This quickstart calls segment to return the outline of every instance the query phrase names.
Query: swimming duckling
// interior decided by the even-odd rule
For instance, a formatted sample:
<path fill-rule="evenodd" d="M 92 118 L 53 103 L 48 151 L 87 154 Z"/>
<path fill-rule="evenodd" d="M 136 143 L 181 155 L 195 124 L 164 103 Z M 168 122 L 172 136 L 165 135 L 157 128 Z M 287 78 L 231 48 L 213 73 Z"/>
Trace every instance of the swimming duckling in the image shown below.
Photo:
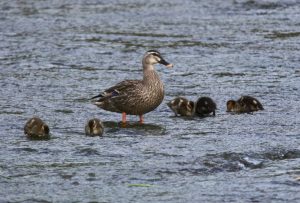
<path fill-rule="evenodd" d="M 104 127 L 102 122 L 99 119 L 95 118 L 94 119 L 90 119 L 87 123 L 85 127 L 85 132 L 87 136 L 102 136 Z"/>
<path fill-rule="evenodd" d="M 175 113 L 175 116 L 179 115 L 178 114 L 182 116 L 193 116 L 194 112 L 194 106 L 195 106 L 193 101 L 190 101 L 183 97 L 176 97 L 176 98 L 167 103 L 167 104 L 171 110 Z"/>
<path fill-rule="evenodd" d="M 195 113 L 200 116 L 206 116 L 210 114 L 211 112 L 215 117 L 216 103 L 209 97 L 201 97 L 196 101 Z"/>
<path fill-rule="evenodd" d="M 248 110 L 252 112 L 253 111 L 265 110 L 264 109 L 262 105 L 256 98 L 249 96 L 243 96 L 237 101 L 239 102 L 241 106 L 244 106 L 249 109 Z"/>
<path fill-rule="evenodd" d="M 27 121 L 25 125 L 24 130 L 25 135 L 29 138 L 36 139 L 49 139 L 50 137 L 49 133 L 50 131 L 48 125 L 45 124 L 41 119 L 37 117 L 33 117 Z"/>
<path fill-rule="evenodd" d="M 237 100 L 238 101 L 231 100 L 227 101 L 227 112 L 245 113 L 247 113 L 255 111 L 264 110 L 263 106 L 262 105 L 256 98 L 249 96 L 242 96 L 242 97 Z"/>

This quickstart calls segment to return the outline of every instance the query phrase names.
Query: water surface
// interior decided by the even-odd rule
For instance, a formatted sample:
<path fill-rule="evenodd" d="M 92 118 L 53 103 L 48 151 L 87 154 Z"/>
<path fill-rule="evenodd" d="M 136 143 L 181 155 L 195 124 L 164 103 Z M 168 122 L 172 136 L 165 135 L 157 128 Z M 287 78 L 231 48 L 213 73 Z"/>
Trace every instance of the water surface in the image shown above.
<path fill-rule="evenodd" d="M 300 50 L 300 4 L 296 1 L 163 1 L 100 1 L 37 1 L 0 1 L 0 82 L 1 86 L 0 115 L 0 202 L 199 202 L 300 202 L 299 184 L 300 168 L 300 92 L 299 54 Z M 100 110 L 88 100 L 102 90 L 124 79 L 142 78 L 141 57 L 148 49 L 158 49 L 168 61 L 176 65 L 171 70 L 159 65 L 155 66 L 165 84 L 165 101 L 155 110 L 145 115 L 146 125 L 137 125 L 137 116 L 129 116 L 130 125 L 126 128 L 119 127 L 121 115 Z M 202 96 L 209 96 L 216 101 L 218 108 L 216 117 L 186 119 L 175 117 L 165 103 L 176 96 L 184 96 L 193 101 Z M 228 99 L 237 99 L 242 95 L 252 95 L 261 101 L 266 110 L 254 114 L 234 115 L 226 113 L 225 104 Z M 22 131 L 25 121 L 36 114 L 50 125 L 52 137 L 49 141 L 34 141 L 26 139 Z M 84 126 L 87 120 L 96 116 L 106 122 L 104 137 L 89 138 L 84 136 Z"/>

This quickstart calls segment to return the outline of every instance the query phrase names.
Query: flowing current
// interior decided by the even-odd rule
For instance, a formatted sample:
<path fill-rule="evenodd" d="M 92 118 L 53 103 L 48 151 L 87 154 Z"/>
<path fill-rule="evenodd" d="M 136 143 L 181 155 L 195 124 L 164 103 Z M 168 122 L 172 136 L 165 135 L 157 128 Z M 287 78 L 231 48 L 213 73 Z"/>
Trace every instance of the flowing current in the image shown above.
<path fill-rule="evenodd" d="M 300 2 L 295 0 L 253 0 L 203 1 L 113 0 L 109 1 L 95 0 L 82 1 L 58 0 L 2 0 L 0 6 L 0 202 L 199 202 L 300 202 L 300 196 L 300 33 Z M 167 61 L 175 65 L 173 69 L 168 69 L 161 65 L 155 65 L 165 86 L 165 99 L 157 109 L 145 115 L 145 125 L 137 125 L 138 116 L 128 116 L 129 124 L 126 128 L 119 127 L 122 115 L 101 110 L 91 103 L 89 99 L 109 87 L 125 79 L 142 79 L 141 59 L 148 49 L 158 49 Z M 165 103 L 177 96 L 182 96 L 194 101 L 201 96 L 209 96 L 217 103 L 216 117 L 196 118 L 175 117 Z M 266 110 L 249 114 L 232 115 L 226 112 L 226 100 L 237 99 L 242 95 L 251 95 L 260 100 Z M 33 141 L 26 138 L 23 131 L 24 123 L 33 116 L 39 116 L 49 125 L 52 139 L 45 141 Z M 94 117 L 100 118 L 105 124 L 104 137 L 86 137 L 83 130 L 87 120 Z"/>

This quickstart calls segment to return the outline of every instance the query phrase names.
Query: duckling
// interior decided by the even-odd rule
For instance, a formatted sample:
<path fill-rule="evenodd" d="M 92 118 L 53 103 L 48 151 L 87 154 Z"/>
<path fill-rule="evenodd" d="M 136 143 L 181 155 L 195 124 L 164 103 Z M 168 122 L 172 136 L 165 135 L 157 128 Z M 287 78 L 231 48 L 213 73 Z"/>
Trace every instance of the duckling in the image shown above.
<path fill-rule="evenodd" d="M 48 125 L 45 124 L 41 119 L 37 117 L 32 117 L 34 118 L 29 119 L 26 123 L 24 127 L 24 131 L 25 135 L 29 138 L 38 139 L 49 139 L 50 135 L 49 136 L 50 131 Z"/>
<path fill-rule="evenodd" d="M 237 101 L 242 105 L 240 106 L 245 106 L 250 112 L 255 111 L 264 110 L 263 106 L 262 105 L 256 98 L 249 96 L 243 96 Z"/>
<path fill-rule="evenodd" d="M 245 113 L 247 113 L 255 111 L 264 110 L 263 106 L 262 105 L 256 98 L 249 96 L 242 96 L 242 97 L 237 100 L 238 101 L 231 100 L 227 101 L 227 112 Z"/>
<path fill-rule="evenodd" d="M 182 116 L 193 116 L 194 114 L 194 106 L 195 106 L 193 101 L 190 101 L 183 97 L 176 97 L 176 98 L 167 103 L 167 104 L 171 110 L 175 113 L 175 116 L 179 115 L 178 114 Z"/>
<path fill-rule="evenodd" d="M 210 114 L 211 112 L 215 117 L 216 103 L 209 97 L 201 97 L 196 101 L 195 113 L 200 116 L 206 116 Z"/>
<path fill-rule="evenodd" d="M 94 119 L 90 119 L 87 123 L 85 127 L 85 132 L 87 136 L 102 136 L 104 127 L 102 122 L 99 119 L 95 118 Z"/>

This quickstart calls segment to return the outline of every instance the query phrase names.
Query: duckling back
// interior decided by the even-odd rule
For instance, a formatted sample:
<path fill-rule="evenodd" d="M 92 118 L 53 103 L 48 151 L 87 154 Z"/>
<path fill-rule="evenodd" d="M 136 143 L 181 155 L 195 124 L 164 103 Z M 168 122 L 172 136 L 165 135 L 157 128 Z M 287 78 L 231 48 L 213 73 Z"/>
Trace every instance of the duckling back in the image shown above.
<path fill-rule="evenodd" d="M 250 112 L 255 111 L 264 110 L 263 106 L 262 105 L 256 98 L 249 96 L 242 96 L 237 102 L 243 107 L 244 107 L 246 111 Z"/>
<path fill-rule="evenodd" d="M 47 139 L 51 136 L 49 135 L 50 131 L 48 125 L 45 124 L 41 119 L 37 117 L 32 117 L 34 118 L 29 119 L 26 123 L 24 127 L 24 131 L 25 135 L 29 138 L 38 139 Z"/>
<path fill-rule="evenodd" d="M 237 100 L 238 101 L 231 100 L 227 101 L 227 112 L 245 113 L 249 113 L 255 111 L 264 110 L 263 106 L 262 105 L 256 98 L 249 96 L 242 96 L 242 97 Z"/>
<path fill-rule="evenodd" d="M 103 131 L 104 127 L 102 123 L 99 119 L 95 118 L 94 119 L 90 119 L 87 123 L 85 127 L 85 132 L 87 136 L 101 136 L 103 135 Z"/>
<path fill-rule="evenodd" d="M 182 116 L 193 116 L 194 112 L 194 102 L 192 101 L 190 101 L 183 97 L 176 97 L 176 98 L 167 103 L 167 104 L 169 107 L 175 114 L 177 116 L 178 114 Z"/>
<path fill-rule="evenodd" d="M 209 97 L 201 97 L 197 100 L 196 105 L 195 113 L 200 116 L 206 116 L 212 113 L 215 117 L 216 103 Z"/>

